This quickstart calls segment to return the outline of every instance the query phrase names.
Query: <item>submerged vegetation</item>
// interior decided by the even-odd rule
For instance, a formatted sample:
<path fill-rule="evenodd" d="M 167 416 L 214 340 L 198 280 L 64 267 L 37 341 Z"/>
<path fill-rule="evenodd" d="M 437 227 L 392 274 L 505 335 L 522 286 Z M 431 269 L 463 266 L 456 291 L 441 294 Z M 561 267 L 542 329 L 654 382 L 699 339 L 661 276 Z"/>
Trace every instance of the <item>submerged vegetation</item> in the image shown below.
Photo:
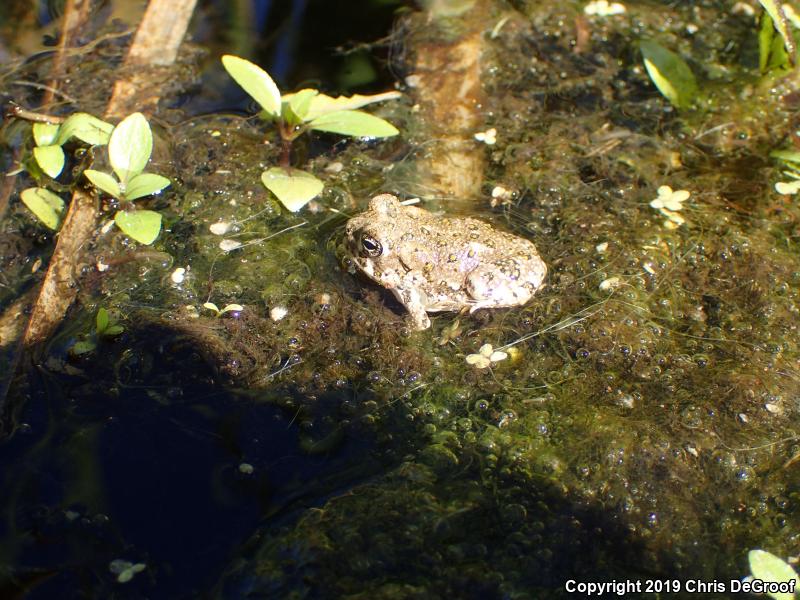
<path fill-rule="evenodd" d="M 380 104 L 380 118 L 357 109 L 388 96 L 334 97 L 311 88 L 283 95 L 265 70 L 239 57 L 225 56 L 225 68 L 275 124 L 280 143 L 264 143 L 263 124 L 226 114 L 189 117 L 165 105 L 160 113 L 175 191 L 156 198 L 171 235 L 130 234 L 130 201 L 163 188 L 169 180 L 145 172 L 153 142 L 145 117 L 133 114 L 108 133 L 109 172 L 83 172 L 113 199 L 109 207 L 125 234 L 153 243 L 147 249 L 98 231 L 79 305 L 49 345 L 30 393 L 17 387 L 10 464 L 2 481 L 10 499 L 3 509 L 19 536 L 1 548 L 20 565 L 52 568 L 64 586 L 83 577 L 107 592 L 122 582 L 146 596 L 197 572 L 198 546 L 219 560 L 190 588 L 277 597 L 328 596 L 510 598 L 561 597 L 566 579 L 720 579 L 788 576 L 800 539 L 800 466 L 799 208 L 790 179 L 797 179 L 795 71 L 775 68 L 762 75 L 757 16 L 709 3 L 632 3 L 585 12 L 584 5 L 519 0 L 508 4 L 472 2 L 483 23 L 481 126 L 464 139 L 484 153 L 483 194 L 466 209 L 460 197 L 439 200 L 449 213 L 469 212 L 535 242 L 551 272 L 547 286 L 526 306 L 464 315 L 438 313 L 427 332 L 412 332 L 390 294 L 349 274 L 341 227 L 375 193 L 416 191 L 416 165 L 429 148 L 427 114 L 414 107 L 413 71 L 403 101 Z M 0 295 L 5 310 L 40 276 L 31 264 L 46 253 L 50 238 L 14 203 L 5 222 Z M 422 13 L 404 17 L 408 61 L 422 43 L 457 43 L 461 11 L 441 18 Z M 64 207 L 43 192 L 21 192 L 48 228 Z M 72 561 L 35 563 L 41 532 Z M 158 483 L 168 510 L 154 511 L 133 491 Z M 58 132 L 35 133 L 37 147 L 57 146 Z M 42 497 L 41 472 L 58 482 L 58 492 Z M 771 53 L 788 39 L 772 21 Z M 330 132 L 354 138 L 328 145 Z M 18 506 L 43 507 L 19 517 Z"/>

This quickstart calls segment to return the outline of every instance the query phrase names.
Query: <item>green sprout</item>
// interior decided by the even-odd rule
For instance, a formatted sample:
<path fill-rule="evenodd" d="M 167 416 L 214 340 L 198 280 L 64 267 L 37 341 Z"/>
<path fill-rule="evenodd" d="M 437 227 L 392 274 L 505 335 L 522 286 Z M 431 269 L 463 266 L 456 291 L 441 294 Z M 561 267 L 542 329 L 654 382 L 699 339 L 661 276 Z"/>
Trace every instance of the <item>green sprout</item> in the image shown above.
<path fill-rule="evenodd" d="M 782 163 L 781 168 L 783 168 L 782 174 L 790 178 L 790 181 L 780 181 L 775 184 L 775 188 L 778 193 L 792 195 L 797 194 L 800 190 L 800 152 L 792 149 L 780 149 L 771 151 L 770 156 L 777 159 Z"/>
<path fill-rule="evenodd" d="M 244 307 L 238 304 L 229 304 L 220 310 L 215 303 L 209 302 L 203 303 L 203 307 L 214 312 L 216 317 L 218 318 L 228 312 L 239 312 L 245 309 Z"/>
<path fill-rule="evenodd" d="M 228 74 L 263 108 L 262 115 L 276 122 L 281 139 L 283 152 L 280 167 L 273 167 L 262 173 L 262 182 L 289 211 L 297 212 L 324 189 L 324 183 L 310 173 L 290 167 L 291 146 L 294 140 L 307 131 L 314 130 L 364 138 L 383 138 L 397 135 L 399 131 L 388 121 L 357 109 L 370 104 L 399 97 L 400 93 L 394 92 L 372 95 L 355 95 L 351 97 L 330 97 L 314 89 L 304 89 L 295 93 L 282 95 L 271 77 L 262 69 L 249 61 L 233 55 L 224 55 L 221 60 Z"/>
<path fill-rule="evenodd" d="M 161 230 L 161 215 L 155 211 L 135 209 L 130 203 L 134 200 L 159 192 L 170 185 L 170 179 L 159 175 L 143 172 L 152 154 L 153 141 L 151 129 L 145 117 L 140 113 L 134 113 L 123 120 L 112 131 L 108 144 L 109 161 L 116 177 L 112 174 L 90 169 L 85 170 L 84 174 L 94 186 L 123 202 L 123 209 L 116 213 L 114 219 L 116 224 L 126 235 L 143 244 L 148 245 L 154 242 Z"/>
<path fill-rule="evenodd" d="M 62 173 L 65 162 L 65 154 L 62 146 L 74 137 L 91 146 L 107 144 L 114 126 L 86 113 L 76 113 L 69 116 L 60 124 L 37 122 L 32 125 L 32 134 L 36 145 L 33 149 L 33 156 L 39 168 L 50 178 L 55 179 Z M 65 203 L 58 195 L 44 187 L 24 189 L 20 195 L 23 203 L 45 226 L 53 230 L 58 230 L 65 208 Z"/>
<path fill-rule="evenodd" d="M 63 169 L 65 162 L 65 156 L 62 146 L 74 137 L 91 146 L 104 145 L 108 143 L 113 126 L 87 113 L 75 113 L 66 118 L 61 124 L 38 122 L 33 124 L 32 131 L 35 144 L 33 155 L 37 163 L 44 173 L 54 179 L 59 176 Z"/>
<path fill-rule="evenodd" d="M 96 350 L 98 340 L 112 338 L 122 333 L 125 330 L 123 326 L 111 320 L 108 311 L 102 307 L 98 310 L 95 320 L 95 328 L 93 333 L 88 335 L 83 335 L 84 339 L 77 341 L 74 345 L 70 347 L 69 352 L 74 356 L 79 356 Z"/>
<path fill-rule="evenodd" d="M 759 19 L 758 32 L 759 54 L 759 69 L 762 75 L 772 72 L 783 74 L 795 66 L 797 50 L 790 25 L 800 26 L 800 21 L 791 9 L 790 5 L 782 5 L 774 0 L 758 0 L 764 10 Z M 699 89 L 694 75 L 690 67 L 682 57 L 652 40 L 642 40 L 639 45 L 648 75 L 661 94 L 676 108 L 688 108 L 698 99 Z"/>
<path fill-rule="evenodd" d="M 133 563 L 129 561 L 121 559 L 116 559 L 109 564 L 109 571 L 117 576 L 117 583 L 127 583 L 131 581 L 136 574 L 140 573 L 146 569 L 146 565 L 143 563 Z"/>

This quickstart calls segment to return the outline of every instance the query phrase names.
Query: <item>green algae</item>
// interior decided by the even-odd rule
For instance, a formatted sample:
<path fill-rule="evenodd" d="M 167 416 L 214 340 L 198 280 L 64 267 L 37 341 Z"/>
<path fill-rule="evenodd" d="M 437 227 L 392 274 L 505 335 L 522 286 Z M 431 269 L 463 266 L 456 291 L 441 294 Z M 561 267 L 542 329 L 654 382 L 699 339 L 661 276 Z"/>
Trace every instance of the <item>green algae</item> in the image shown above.
<path fill-rule="evenodd" d="M 614 62 L 628 22 L 599 24 L 591 58 L 573 53 L 568 36 L 546 24 L 572 22 L 537 5 L 529 9 L 536 33 L 519 17 L 504 27 L 487 83 L 492 120 L 501 141 L 490 150 L 492 180 L 517 191 L 514 202 L 497 208 L 494 218 L 531 235 L 551 266 L 550 285 L 529 306 L 516 310 L 479 313 L 461 322 L 461 332 L 439 347 L 432 342 L 452 318 L 438 317 L 427 346 L 428 362 L 415 365 L 426 388 L 394 405 L 402 388 L 371 389 L 385 398 L 384 427 L 393 411 L 404 410 L 418 426 L 413 456 L 377 482 L 331 501 L 264 545 L 257 566 L 265 589 L 280 589 L 290 573 L 306 576 L 303 597 L 328 589 L 344 595 L 368 590 L 379 598 L 399 595 L 540 597 L 579 573 L 608 578 L 656 573 L 663 577 L 736 578 L 746 572 L 746 550 L 760 544 L 788 556 L 796 543 L 797 520 L 791 474 L 796 454 L 797 336 L 797 251 L 792 239 L 799 214 L 796 204 L 774 194 L 765 151 L 785 136 L 786 111 L 775 94 L 740 100 L 724 97 L 721 87 L 703 113 L 677 115 L 651 89 L 633 52 Z M 649 204 L 661 184 L 691 191 L 682 226 L 672 230 Z M 497 348 L 526 337 L 513 356 L 483 373 L 468 368 L 462 358 L 487 341 Z M 714 26 L 699 31 L 748 43 L 754 29 L 735 17 L 706 14 Z M 663 10 L 650 16 L 632 6 L 639 29 L 664 20 Z M 415 344 L 413 337 L 390 340 L 396 353 Z M 673 15 L 676 30 L 688 23 L 680 13 Z M 753 80 L 742 60 L 740 78 Z M 347 561 L 340 560 L 342 546 L 352 549 Z M 369 533 L 377 522 L 385 536 Z M 396 479 L 413 473 L 403 486 Z"/>

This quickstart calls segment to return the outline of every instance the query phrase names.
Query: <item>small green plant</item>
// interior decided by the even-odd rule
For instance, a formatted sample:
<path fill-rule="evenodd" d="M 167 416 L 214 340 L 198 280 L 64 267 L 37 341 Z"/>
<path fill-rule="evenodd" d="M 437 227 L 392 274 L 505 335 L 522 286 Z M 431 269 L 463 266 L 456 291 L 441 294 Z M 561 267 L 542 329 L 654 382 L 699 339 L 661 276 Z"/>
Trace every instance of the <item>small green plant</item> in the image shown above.
<path fill-rule="evenodd" d="M 758 0 L 764 9 L 759 22 L 759 69 L 762 74 L 773 71 L 784 72 L 790 69 L 795 63 L 796 50 L 789 22 L 781 5 L 773 0 Z"/>
<path fill-rule="evenodd" d="M 65 154 L 62 146 L 74 137 L 91 146 L 106 145 L 114 126 L 86 113 L 74 113 L 59 124 L 42 122 L 35 122 L 32 127 L 33 138 L 36 145 L 33 149 L 33 156 L 37 166 L 50 178 L 55 179 L 61 174 L 65 163 Z M 48 228 L 58 230 L 64 211 L 65 203 L 58 195 L 44 187 L 36 187 L 23 190 L 20 195 L 25 206 Z M 33 176 L 40 180 L 40 175 L 34 172 Z"/>
<path fill-rule="evenodd" d="M 122 584 L 130 582 L 136 574 L 143 572 L 146 568 L 146 563 L 133 563 L 129 561 L 121 559 L 115 559 L 109 565 L 110 572 L 116 575 L 117 582 Z"/>
<path fill-rule="evenodd" d="M 97 313 L 95 321 L 95 329 L 93 333 L 85 336 L 70 347 L 69 352 L 74 356 L 79 356 L 94 351 L 97 346 L 98 340 L 112 338 L 120 334 L 124 331 L 124 326 L 112 321 L 107 310 L 101 307 Z"/>
<path fill-rule="evenodd" d="M 239 312 L 245 309 L 244 307 L 238 304 L 229 304 L 220 310 L 215 303 L 209 302 L 203 303 L 203 307 L 214 312 L 216 317 L 218 318 L 222 316 L 228 312 Z"/>
<path fill-rule="evenodd" d="M 152 154 L 153 141 L 152 133 L 145 117 L 140 113 L 134 113 L 123 120 L 112 130 L 108 144 L 109 161 L 116 177 L 112 174 L 90 169 L 85 170 L 84 174 L 94 186 L 121 201 L 121 209 L 115 215 L 114 219 L 116 224 L 124 233 L 140 243 L 148 245 L 154 242 L 161 230 L 161 215 L 155 211 L 135 209 L 131 201 L 159 192 L 170 185 L 170 179 L 159 175 L 143 172 Z"/>
<path fill-rule="evenodd" d="M 276 122 L 282 142 L 281 166 L 270 168 L 261 175 L 262 182 L 289 211 L 296 212 L 322 191 L 325 185 L 312 174 L 298 169 L 290 168 L 290 155 L 292 142 L 307 131 L 314 130 L 364 138 L 383 138 L 398 135 L 398 130 L 388 121 L 357 109 L 369 104 L 399 97 L 399 93 L 394 92 L 372 95 L 355 95 L 351 97 L 330 97 L 314 89 L 304 89 L 295 93 L 282 95 L 271 77 L 260 67 L 238 56 L 226 55 L 222 57 L 223 66 L 230 75 L 261 107 L 263 116 Z"/>
<path fill-rule="evenodd" d="M 770 152 L 770 156 L 776 159 L 781 163 L 782 175 L 788 177 L 789 181 L 779 181 L 775 183 L 774 188 L 779 194 L 794 195 L 800 193 L 800 151 L 792 149 L 779 149 Z"/>
<path fill-rule="evenodd" d="M 65 162 L 65 156 L 62 146 L 74 137 L 91 146 L 107 144 L 114 126 L 86 113 L 75 113 L 66 118 L 62 123 L 58 124 L 39 122 L 33 124 L 32 131 L 35 144 L 33 155 L 38 165 L 46 175 L 54 179 L 59 176 L 63 169 Z"/>

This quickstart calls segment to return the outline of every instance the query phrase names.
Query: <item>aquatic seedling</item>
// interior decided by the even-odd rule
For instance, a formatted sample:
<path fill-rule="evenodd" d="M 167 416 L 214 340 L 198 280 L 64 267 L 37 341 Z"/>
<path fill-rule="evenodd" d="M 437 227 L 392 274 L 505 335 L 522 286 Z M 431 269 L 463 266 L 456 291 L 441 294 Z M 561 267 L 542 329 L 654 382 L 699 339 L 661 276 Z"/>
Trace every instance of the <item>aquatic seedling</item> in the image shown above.
<path fill-rule="evenodd" d="M 65 154 L 62 146 L 74 137 L 91 146 L 106 145 L 114 126 L 86 113 L 74 113 L 59 123 L 35 122 L 32 127 L 33 138 L 36 145 L 33 149 L 33 158 L 43 173 L 53 179 L 57 178 L 62 172 L 65 162 Z M 65 207 L 65 203 L 58 195 L 44 187 L 24 189 L 20 195 L 22 201 L 38 220 L 51 230 L 58 230 Z M 34 172 L 32 176 L 41 180 L 41 175 Z"/>
<path fill-rule="evenodd" d="M 59 176 L 63 169 L 65 162 L 65 156 L 62 146 L 74 137 L 91 146 L 106 145 L 113 129 L 112 125 L 98 118 L 86 113 L 76 113 L 67 117 L 61 124 L 42 122 L 35 122 L 32 127 L 33 138 L 36 145 L 33 150 L 33 155 L 36 162 L 45 174 L 54 179 Z"/>
<path fill-rule="evenodd" d="M 124 327 L 111 320 L 109 313 L 105 308 L 101 307 L 98 311 L 95 320 L 95 329 L 93 333 L 78 341 L 68 349 L 73 356 L 77 356 L 91 352 L 95 350 L 99 339 L 115 337 L 124 331 Z"/>
<path fill-rule="evenodd" d="M 698 88 L 694 75 L 687 63 L 678 55 L 652 40 L 643 40 L 640 44 L 640 48 L 649 77 L 660 92 L 677 108 L 685 108 L 690 106 L 697 96 Z"/>
<path fill-rule="evenodd" d="M 203 307 L 214 312 L 216 317 L 218 318 L 229 312 L 240 312 L 245 309 L 242 305 L 236 304 L 227 304 L 224 308 L 220 309 L 215 303 L 209 302 L 203 303 Z"/>
<path fill-rule="evenodd" d="M 786 71 L 795 65 L 796 49 L 788 19 L 781 5 L 773 0 L 758 0 L 764 9 L 759 21 L 759 69 L 762 74 L 772 71 Z"/>
<path fill-rule="evenodd" d="M 314 130 L 362 138 L 383 138 L 397 135 L 399 131 L 388 121 L 357 109 L 369 104 L 399 97 L 400 93 L 394 92 L 372 95 L 355 95 L 351 97 L 331 97 L 309 88 L 290 94 L 281 95 L 280 91 L 268 73 L 253 63 L 237 56 L 225 55 L 221 60 L 228 74 L 263 108 L 262 115 L 276 122 L 282 142 L 281 166 L 268 169 L 261 174 L 262 183 L 289 211 L 296 212 L 324 190 L 324 183 L 311 173 L 290 167 L 291 146 L 294 140 L 307 131 Z"/>
<path fill-rule="evenodd" d="M 800 152 L 790 149 L 784 150 L 775 150 L 770 153 L 771 157 L 776 158 L 783 163 L 783 174 L 789 177 L 792 181 L 780 181 L 775 183 L 775 190 L 781 194 L 794 195 L 800 191 Z"/>
<path fill-rule="evenodd" d="M 108 144 L 109 162 L 117 178 L 112 174 L 90 169 L 85 170 L 84 174 L 94 186 L 123 202 L 123 208 L 116 213 L 114 219 L 116 224 L 124 233 L 140 243 L 147 245 L 154 243 L 161 229 L 161 216 L 158 212 L 134 208 L 130 203 L 134 200 L 159 192 L 170 185 L 170 179 L 159 175 L 143 172 L 152 154 L 153 141 L 151 129 L 145 117 L 140 113 L 134 113 L 123 120 L 112 131 Z"/>
<path fill-rule="evenodd" d="M 143 563 L 133 563 L 129 561 L 121 559 L 114 559 L 109 565 L 109 571 L 117 576 L 116 579 L 118 583 L 127 583 L 131 581 L 136 574 L 140 573 L 146 569 L 146 565 Z"/>

